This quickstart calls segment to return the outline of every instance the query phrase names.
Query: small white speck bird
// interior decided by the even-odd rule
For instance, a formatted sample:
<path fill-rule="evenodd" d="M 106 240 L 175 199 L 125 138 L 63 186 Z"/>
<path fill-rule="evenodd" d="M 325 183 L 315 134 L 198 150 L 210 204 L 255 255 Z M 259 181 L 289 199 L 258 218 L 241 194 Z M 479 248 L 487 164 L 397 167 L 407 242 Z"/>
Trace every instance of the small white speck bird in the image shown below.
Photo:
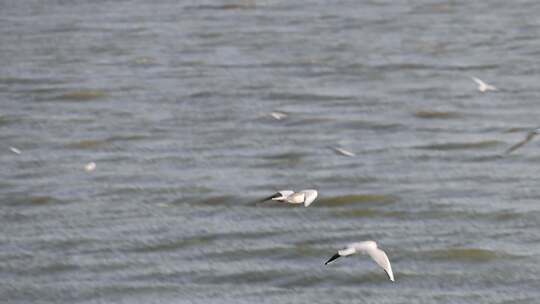
<path fill-rule="evenodd" d="M 96 168 L 96 163 L 94 162 L 91 162 L 87 163 L 84 167 L 85 171 L 88 172 L 94 171 Z"/>
<path fill-rule="evenodd" d="M 18 149 L 14 147 L 9 147 L 10 151 L 14 153 L 19 155 L 20 153 L 21 155 L 21 150 Z"/>
<path fill-rule="evenodd" d="M 275 119 L 277 120 L 281 120 L 287 117 L 288 115 L 287 113 L 278 111 L 273 111 L 275 112 L 271 112 L 270 115 L 271 116 Z"/>
<path fill-rule="evenodd" d="M 375 241 L 364 241 L 362 242 L 352 243 L 342 250 L 338 250 L 338 252 L 327 261 L 326 260 L 325 265 L 333 261 L 342 256 L 346 256 L 351 255 L 357 253 L 368 254 L 379 266 L 383 268 L 389 277 L 392 282 L 395 282 L 390 262 L 386 254 L 383 250 L 379 249 Z"/>
<path fill-rule="evenodd" d="M 529 131 L 525 139 L 515 144 L 509 148 L 505 151 L 505 154 L 509 154 L 510 153 L 529 142 L 530 141 L 537 135 L 540 134 L 540 128 L 538 128 L 531 131 Z"/>
<path fill-rule="evenodd" d="M 282 190 L 262 200 L 262 202 L 270 200 L 284 202 L 294 204 L 304 204 L 305 207 L 307 207 L 317 198 L 318 194 L 317 190 L 311 189 L 308 189 L 297 192 L 290 190 Z"/>
<path fill-rule="evenodd" d="M 478 90 L 483 93 L 487 91 L 497 91 L 498 89 L 494 86 L 486 83 L 480 79 L 475 77 L 471 77 L 472 80 L 478 84 Z"/>
<path fill-rule="evenodd" d="M 328 148 L 332 149 L 335 153 L 336 153 L 340 155 L 351 157 L 357 156 L 352 152 L 342 148 L 334 146 L 332 146 Z"/>

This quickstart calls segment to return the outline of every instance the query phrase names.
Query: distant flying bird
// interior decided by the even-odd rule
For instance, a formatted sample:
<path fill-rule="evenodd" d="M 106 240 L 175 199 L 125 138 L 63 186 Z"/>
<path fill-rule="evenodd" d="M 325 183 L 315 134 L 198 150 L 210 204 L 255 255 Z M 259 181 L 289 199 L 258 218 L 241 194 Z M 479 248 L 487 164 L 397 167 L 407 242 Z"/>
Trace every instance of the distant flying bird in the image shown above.
<path fill-rule="evenodd" d="M 284 112 L 275 111 L 270 113 L 270 117 L 271 115 L 274 119 L 279 120 L 286 118 L 288 115 L 288 114 Z"/>
<path fill-rule="evenodd" d="M 294 204 L 304 204 L 305 207 L 307 207 L 317 198 L 318 194 L 317 190 L 312 189 L 304 190 L 297 192 L 290 190 L 282 190 L 262 200 L 262 202 L 271 200 L 276 201 L 284 202 Z"/>
<path fill-rule="evenodd" d="M 486 83 L 480 79 L 475 77 L 471 77 L 472 80 L 478 84 L 478 90 L 483 93 L 487 91 L 497 91 L 498 89 L 494 86 L 490 85 Z"/>
<path fill-rule="evenodd" d="M 356 155 L 356 154 L 352 152 L 342 148 L 334 146 L 332 146 L 328 147 L 336 153 L 340 155 L 351 157 L 357 156 Z"/>
<path fill-rule="evenodd" d="M 94 171 L 96 167 L 96 163 L 94 162 L 91 162 L 87 163 L 84 167 L 85 171 L 89 172 Z"/>
<path fill-rule="evenodd" d="M 21 155 L 21 151 L 18 149 L 14 147 L 9 147 L 10 151 L 14 153 L 19 155 L 20 153 Z"/>
<path fill-rule="evenodd" d="M 519 148 L 527 143 L 533 139 L 536 135 L 540 134 L 540 128 L 538 128 L 531 131 L 529 131 L 525 139 L 515 144 L 509 148 L 505 151 L 505 154 L 508 154 Z"/>
<path fill-rule="evenodd" d="M 383 250 L 379 249 L 375 241 L 364 241 L 362 242 L 352 243 L 348 245 L 345 249 L 340 250 L 333 256 L 329 260 L 325 262 L 325 265 L 335 260 L 340 257 L 345 256 L 351 255 L 357 253 L 367 254 L 381 267 L 382 267 L 389 277 L 392 282 L 395 282 L 390 262 L 386 254 Z"/>

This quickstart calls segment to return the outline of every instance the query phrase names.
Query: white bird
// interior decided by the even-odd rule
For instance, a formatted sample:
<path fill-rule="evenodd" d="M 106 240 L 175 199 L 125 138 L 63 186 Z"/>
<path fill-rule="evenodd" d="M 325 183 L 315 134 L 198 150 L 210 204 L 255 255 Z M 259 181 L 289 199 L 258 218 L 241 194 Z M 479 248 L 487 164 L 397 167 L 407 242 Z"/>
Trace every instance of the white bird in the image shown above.
<path fill-rule="evenodd" d="M 487 91 L 497 91 L 498 89 L 494 86 L 486 83 L 480 79 L 475 77 L 472 77 L 470 78 L 478 84 L 478 90 L 483 93 Z"/>
<path fill-rule="evenodd" d="M 85 171 L 89 172 L 94 171 L 96 167 L 96 163 L 94 162 L 91 162 L 87 163 L 84 167 Z"/>
<path fill-rule="evenodd" d="M 334 146 L 331 146 L 330 149 L 331 149 L 338 154 L 345 156 L 352 157 L 356 156 L 356 154 L 352 152 L 342 148 Z"/>
<path fill-rule="evenodd" d="M 10 151 L 14 153 L 19 155 L 20 153 L 21 155 L 21 151 L 20 150 L 16 148 L 11 146 L 10 148 L 9 146 Z"/>
<path fill-rule="evenodd" d="M 318 194 L 317 190 L 311 189 L 308 189 L 297 192 L 290 190 L 282 190 L 262 200 L 263 202 L 270 200 L 284 202 L 294 204 L 304 204 L 305 207 L 307 207 L 317 198 Z"/>
<path fill-rule="evenodd" d="M 286 118 L 288 115 L 288 114 L 284 112 L 275 111 L 270 113 L 270 117 L 271 115 L 274 119 L 279 120 Z"/>
<path fill-rule="evenodd" d="M 531 131 L 529 131 L 525 139 L 515 144 L 509 148 L 505 151 L 505 154 L 509 154 L 510 153 L 529 142 L 530 141 L 537 135 L 540 134 L 540 128 L 538 128 Z"/>
<path fill-rule="evenodd" d="M 395 282 L 390 262 L 386 254 L 383 250 L 379 249 L 375 241 L 364 241 L 362 242 L 352 243 L 348 245 L 345 249 L 340 250 L 325 263 L 325 265 L 333 261 L 342 256 L 346 256 L 351 255 L 357 253 L 368 254 L 379 266 L 383 268 L 389 277 L 392 282 Z"/>

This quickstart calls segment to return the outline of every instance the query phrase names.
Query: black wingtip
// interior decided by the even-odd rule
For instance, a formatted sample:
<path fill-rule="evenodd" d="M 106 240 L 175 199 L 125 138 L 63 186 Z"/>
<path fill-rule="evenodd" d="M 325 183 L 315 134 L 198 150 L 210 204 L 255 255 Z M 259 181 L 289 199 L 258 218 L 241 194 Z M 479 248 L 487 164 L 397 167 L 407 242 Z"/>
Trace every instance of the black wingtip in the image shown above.
<path fill-rule="evenodd" d="M 260 200 L 259 202 L 263 202 L 271 200 L 274 198 L 276 198 L 282 196 L 279 192 L 277 193 L 276 193 L 270 196 Z"/>
<path fill-rule="evenodd" d="M 340 257 L 339 253 L 336 253 L 336 254 L 332 256 L 329 260 L 324 263 L 326 265 Z"/>

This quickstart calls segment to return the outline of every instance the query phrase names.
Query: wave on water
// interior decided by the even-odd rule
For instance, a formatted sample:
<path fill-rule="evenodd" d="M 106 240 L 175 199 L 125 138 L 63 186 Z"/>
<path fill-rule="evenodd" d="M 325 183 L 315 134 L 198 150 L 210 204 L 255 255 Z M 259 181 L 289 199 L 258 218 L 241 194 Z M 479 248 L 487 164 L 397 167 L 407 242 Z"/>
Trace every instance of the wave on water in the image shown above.
<path fill-rule="evenodd" d="M 317 205 L 330 206 L 340 206 L 354 204 L 365 204 L 369 203 L 382 204 L 389 204 L 398 201 L 398 198 L 394 196 L 381 194 L 353 194 L 349 195 L 331 197 L 321 198 Z"/>
<path fill-rule="evenodd" d="M 499 145 L 503 142 L 495 140 L 488 140 L 484 141 L 474 142 L 450 143 L 432 144 L 414 147 L 418 149 L 431 150 L 439 150 L 443 151 L 448 150 L 455 150 L 478 149 L 482 149 L 491 148 Z"/>
<path fill-rule="evenodd" d="M 57 97 L 61 100 L 72 101 L 87 101 L 96 99 L 100 99 L 106 97 L 107 95 L 104 91 L 98 90 L 77 90 L 79 91 L 74 91 L 65 93 Z"/>
<path fill-rule="evenodd" d="M 350 96 L 331 95 L 327 94 L 320 94 L 298 93 L 270 93 L 267 97 L 267 99 L 274 100 L 282 100 L 305 101 L 321 101 L 342 100 L 354 100 L 354 97 Z"/>
<path fill-rule="evenodd" d="M 58 80 L 50 78 L 42 78 L 34 77 L 36 78 L 16 77 L 0 77 L 0 84 L 11 85 L 52 85 L 61 84 L 62 82 Z"/>
<path fill-rule="evenodd" d="M 383 130 L 396 130 L 404 128 L 404 125 L 397 123 L 383 123 L 361 120 L 352 120 L 348 121 L 338 122 L 337 126 L 341 128 L 358 129 Z"/>
<path fill-rule="evenodd" d="M 201 200 L 196 200 L 195 202 L 191 201 L 191 203 L 193 203 L 197 205 L 208 205 L 212 206 L 223 205 L 229 205 L 233 204 L 238 201 L 238 198 L 230 195 L 222 195 L 218 196 L 214 196 L 205 198 Z"/>
<path fill-rule="evenodd" d="M 66 148 L 77 149 L 92 149 L 101 147 L 107 144 L 107 140 L 83 140 L 79 141 L 73 142 L 66 144 Z"/>
<path fill-rule="evenodd" d="M 150 136 L 139 134 L 134 134 L 130 135 L 117 135 L 113 136 L 103 139 L 92 139 L 76 141 L 68 143 L 64 146 L 67 148 L 74 149 L 91 149 L 98 148 L 109 145 L 111 143 L 115 142 L 130 141 L 134 141 L 151 140 L 156 139 L 156 136 Z"/>
<path fill-rule="evenodd" d="M 284 153 L 271 155 L 263 156 L 263 158 L 271 160 L 298 160 L 305 156 L 305 154 L 303 153 L 299 153 L 291 152 L 289 153 Z"/>
<path fill-rule="evenodd" d="M 308 118 L 304 118 L 292 121 L 289 121 L 285 124 L 289 127 L 294 126 L 300 126 L 317 125 L 334 122 L 333 121 L 333 120 L 329 118 L 319 117 L 312 117 Z"/>
<path fill-rule="evenodd" d="M 497 69 L 499 65 L 492 64 L 474 65 L 440 65 L 417 63 L 391 63 L 387 64 L 370 65 L 370 67 L 381 71 L 410 70 L 418 70 L 455 71 L 470 71 Z"/>
<path fill-rule="evenodd" d="M 268 167 L 283 166 L 289 166 L 301 163 L 306 155 L 306 154 L 302 153 L 288 152 L 290 153 L 285 153 L 270 155 L 260 156 L 266 162 L 257 166 L 259 167 L 268 168 Z"/>
<path fill-rule="evenodd" d="M 12 120 L 8 117 L 6 116 L 2 116 L 0 113 L 0 126 L 8 125 Z M 14 119 L 13 121 L 15 121 Z"/>
<path fill-rule="evenodd" d="M 414 113 L 414 116 L 418 118 L 427 119 L 449 119 L 458 118 L 462 115 L 461 114 L 456 112 L 440 111 L 436 111 L 424 110 L 422 111 L 418 111 Z"/>
<path fill-rule="evenodd" d="M 252 5 L 251 3 L 250 5 L 249 1 L 244 1 L 247 3 L 235 4 L 213 5 L 205 5 L 187 6 L 183 8 L 186 10 L 235 10 L 252 9 L 256 8 L 256 5 L 254 0 Z"/>
<path fill-rule="evenodd" d="M 138 244 L 137 248 L 130 248 L 130 251 L 143 252 L 159 252 L 174 251 L 188 247 L 196 247 L 208 244 L 214 241 L 218 238 L 218 235 L 203 235 L 205 236 L 200 236 L 173 240 L 169 239 L 155 240 L 149 243 L 144 243 Z"/>
<path fill-rule="evenodd" d="M 449 249 L 433 250 L 426 253 L 430 258 L 438 260 L 463 261 L 461 262 L 488 262 L 496 259 L 512 257 L 512 255 L 502 252 L 485 249 L 473 248 L 451 248 Z"/>
<path fill-rule="evenodd" d="M 389 212 L 372 209 L 356 209 L 354 210 L 347 210 L 336 212 L 335 211 L 334 215 L 340 218 L 344 217 L 349 218 L 363 218 L 386 217 L 399 218 L 403 217 L 408 214 L 404 212 L 392 211 Z"/>
<path fill-rule="evenodd" d="M 63 203 L 63 201 L 54 197 L 50 196 L 42 195 L 44 196 L 36 196 L 24 197 L 14 198 L 9 201 L 8 204 L 14 206 L 38 206 L 54 204 Z"/>

